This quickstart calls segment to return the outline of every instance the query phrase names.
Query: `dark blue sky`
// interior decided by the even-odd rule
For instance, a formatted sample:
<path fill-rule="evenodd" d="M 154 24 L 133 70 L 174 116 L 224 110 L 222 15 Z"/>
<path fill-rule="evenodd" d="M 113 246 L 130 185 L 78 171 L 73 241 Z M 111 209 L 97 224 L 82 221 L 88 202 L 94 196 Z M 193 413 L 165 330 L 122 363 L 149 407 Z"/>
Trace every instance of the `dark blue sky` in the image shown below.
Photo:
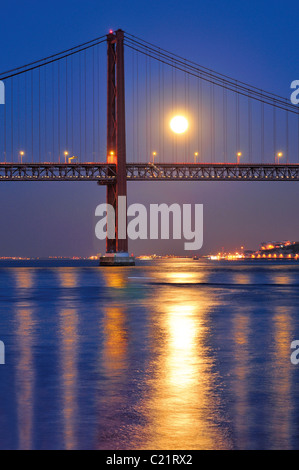
<path fill-rule="evenodd" d="M 54 1 L 50 2 L 16 1 L 6 2 L 1 9 L 1 70 L 4 71 L 107 33 L 109 29 L 121 28 L 128 32 L 215 70 L 286 97 L 290 96 L 290 82 L 299 78 L 297 54 L 298 34 L 297 4 L 293 1 L 225 1 L 121 1 L 110 2 L 94 1 Z M 298 202 L 299 183 L 145 183 L 130 183 L 129 188 L 129 202 L 188 202 L 204 204 L 204 245 L 202 254 L 222 248 L 233 249 L 243 244 L 249 248 L 255 248 L 261 241 L 271 239 L 299 239 Z M 104 245 L 97 242 L 94 236 L 95 206 L 105 200 L 105 190 L 92 183 L 81 184 L 6 183 L 0 185 L 1 209 L 1 235 L 0 256 L 54 256 L 90 255 L 104 250 Z M 129 248 L 136 253 L 157 252 L 170 252 L 183 253 L 183 243 L 133 242 Z"/>

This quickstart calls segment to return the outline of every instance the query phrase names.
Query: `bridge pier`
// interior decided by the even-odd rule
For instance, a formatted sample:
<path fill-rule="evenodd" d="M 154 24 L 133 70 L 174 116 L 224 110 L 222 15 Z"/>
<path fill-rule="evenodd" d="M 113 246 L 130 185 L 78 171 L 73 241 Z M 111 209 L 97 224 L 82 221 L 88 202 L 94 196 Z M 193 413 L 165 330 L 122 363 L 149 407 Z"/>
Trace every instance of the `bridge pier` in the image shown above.
<path fill-rule="evenodd" d="M 110 266 L 108 267 L 117 266 L 135 266 L 135 259 L 127 253 L 116 252 L 114 253 L 107 253 L 102 257 L 100 259 L 100 266 Z"/>
<path fill-rule="evenodd" d="M 107 34 L 107 162 L 116 164 L 116 181 L 112 184 L 107 186 L 106 202 L 114 207 L 115 221 L 111 221 L 107 216 L 107 232 L 112 233 L 109 229 L 109 224 L 115 224 L 115 239 L 106 238 L 106 254 L 100 258 L 100 266 L 131 266 L 135 265 L 135 260 L 128 252 L 127 221 L 127 207 L 121 209 L 125 212 L 120 215 L 124 221 L 125 233 L 119 233 L 118 221 L 119 219 L 119 209 L 118 201 L 119 196 L 127 196 L 126 144 L 125 113 L 125 95 L 124 72 L 124 32 L 120 29 L 114 33 Z"/>

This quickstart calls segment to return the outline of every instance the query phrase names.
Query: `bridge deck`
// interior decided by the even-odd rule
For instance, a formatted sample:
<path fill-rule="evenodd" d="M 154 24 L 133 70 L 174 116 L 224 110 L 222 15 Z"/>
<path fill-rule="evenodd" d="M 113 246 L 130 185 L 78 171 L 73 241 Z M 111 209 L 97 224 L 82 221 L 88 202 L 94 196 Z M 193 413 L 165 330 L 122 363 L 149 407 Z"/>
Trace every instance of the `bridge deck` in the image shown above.
<path fill-rule="evenodd" d="M 275 165 L 267 164 L 244 164 L 214 163 L 186 164 L 182 163 L 178 164 L 161 164 L 143 163 L 135 164 L 127 163 L 127 180 L 130 181 L 299 181 L 299 164 L 279 164 Z M 100 184 L 106 185 L 114 182 L 116 177 L 116 170 L 115 165 L 104 163 L 80 163 L 70 164 L 34 163 L 30 164 L 0 163 L 0 181 L 75 181 L 96 181 Z"/>

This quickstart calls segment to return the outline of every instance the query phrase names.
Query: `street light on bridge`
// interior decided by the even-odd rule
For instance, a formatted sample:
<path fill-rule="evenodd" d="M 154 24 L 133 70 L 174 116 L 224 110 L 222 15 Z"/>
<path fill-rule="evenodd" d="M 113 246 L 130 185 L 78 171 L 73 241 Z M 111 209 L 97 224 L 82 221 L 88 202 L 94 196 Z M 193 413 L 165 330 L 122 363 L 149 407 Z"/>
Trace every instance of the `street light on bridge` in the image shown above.
<path fill-rule="evenodd" d="M 108 154 L 107 158 L 107 162 L 110 164 L 117 164 L 117 157 L 114 151 L 110 151 Z"/>
<path fill-rule="evenodd" d="M 279 162 L 280 164 L 279 159 L 283 157 L 283 152 L 278 152 L 276 156 L 275 157 L 275 163 L 279 164 Z"/>
<path fill-rule="evenodd" d="M 194 152 L 194 163 L 197 163 L 197 158 L 199 154 L 198 152 Z"/>
<path fill-rule="evenodd" d="M 155 157 L 157 156 L 157 152 L 155 150 L 152 154 L 153 158 L 153 165 L 155 162 Z"/>
<path fill-rule="evenodd" d="M 24 151 L 20 151 L 19 153 L 21 161 L 21 165 L 23 162 L 23 157 L 25 154 L 25 152 Z"/>
<path fill-rule="evenodd" d="M 69 154 L 69 152 L 68 151 L 64 151 L 65 161 L 66 164 L 67 162 L 67 158 Z"/>
<path fill-rule="evenodd" d="M 237 163 L 239 166 L 240 162 L 240 158 L 242 157 L 242 152 L 238 151 L 240 152 L 237 152 Z"/>

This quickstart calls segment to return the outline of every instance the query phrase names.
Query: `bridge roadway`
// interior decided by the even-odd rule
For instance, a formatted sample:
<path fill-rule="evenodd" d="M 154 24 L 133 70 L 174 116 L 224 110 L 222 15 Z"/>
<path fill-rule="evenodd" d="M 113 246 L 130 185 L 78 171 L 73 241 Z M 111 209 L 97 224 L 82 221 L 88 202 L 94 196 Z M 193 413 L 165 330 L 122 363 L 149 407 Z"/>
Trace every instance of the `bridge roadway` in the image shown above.
<path fill-rule="evenodd" d="M 175 164 L 167 163 L 141 163 L 135 164 L 127 162 L 127 181 L 299 181 L 299 164 L 245 164 L 217 163 L 203 163 L 191 164 L 181 163 Z M 76 163 L 72 164 L 58 163 L 24 163 L 20 164 L 12 163 L 0 163 L 0 181 L 40 181 L 94 181 L 104 185 L 113 183 L 116 179 L 116 165 L 107 163 Z"/>

